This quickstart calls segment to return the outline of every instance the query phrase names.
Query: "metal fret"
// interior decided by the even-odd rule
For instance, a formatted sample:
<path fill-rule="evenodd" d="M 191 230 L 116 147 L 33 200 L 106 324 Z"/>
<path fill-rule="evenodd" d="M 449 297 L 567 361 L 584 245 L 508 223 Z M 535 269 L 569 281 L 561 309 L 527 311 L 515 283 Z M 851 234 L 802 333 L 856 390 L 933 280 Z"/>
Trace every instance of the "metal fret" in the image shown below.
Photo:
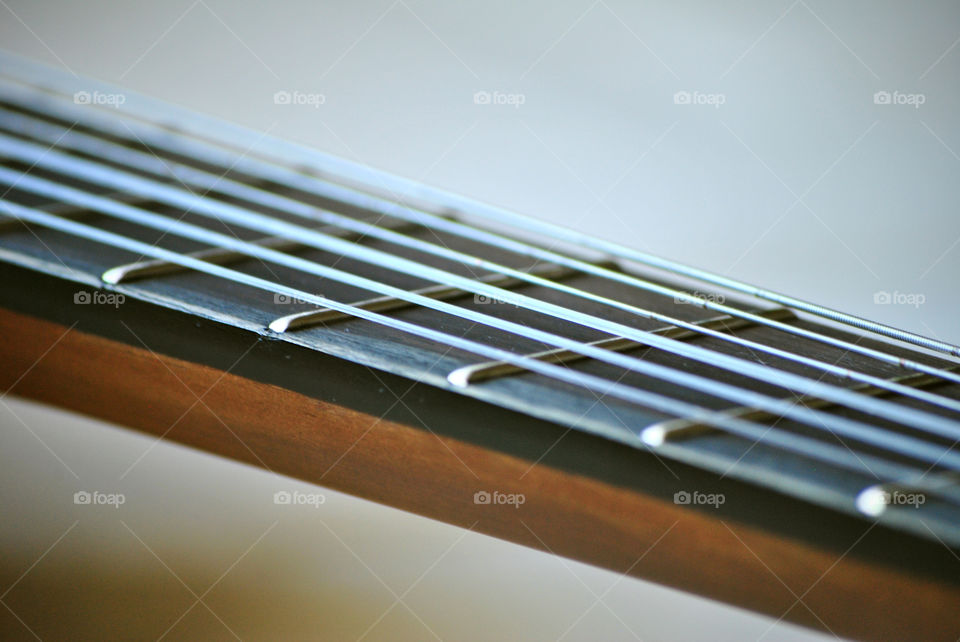
<path fill-rule="evenodd" d="M 518 374 L 526 371 L 513 364 L 501 361 L 496 361 L 465 366 L 451 372 L 447 377 L 452 384 L 462 387 L 483 381 Z M 529 354 L 528 358 L 551 363 L 565 364 L 585 359 L 587 356 L 568 350 L 556 349 Z M 695 322 L 699 326 L 729 331 L 751 326 L 750 321 L 727 316 L 722 316 Z M 591 342 L 590 345 L 613 351 L 621 352 L 646 347 L 642 344 L 628 339 L 618 337 Z M 690 330 L 674 326 L 654 329 L 650 332 L 678 340 L 691 340 L 702 336 Z M 778 308 L 771 310 L 757 311 L 758 315 L 779 320 L 791 320 L 796 318 L 795 312 L 786 308 Z"/>
<path fill-rule="evenodd" d="M 322 324 L 328 324 L 352 318 L 352 316 L 333 309 L 324 308 L 316 310 L 309 310 L 280 317 L 270 322 L 269 329 L 279 333 L 302 329 Z M 393 297 L 378 297 L 350 304 L 359 309 L 381 312 L 394 311 L 415 306 L 410 302 Z M 441 285 L 436 285 L 413 290 L 416 294 L 437 300 L 449 300 L 472 294 L 459 288 Z M 559 266 L 543 265 L 530 267 L 528 271 L 544 278 L 561 279 L 574 275 L 575 271 Z M 478 277 L 478 281 L 501 288 L 509 288 L 524 285 L 523 281 L 507 276 L 494 274 Z"/>
<path fill-rule="evenodd" d="M 678 419 L 659 423 L 648 427 L 640 434 L 643 441 L 654 448 L 668 441 L 678 441 L 713 431 L 715 427 L 705 424 Z M 937 378 L 921 373 L 914 373 L 892 378 L 890 381 L 903 385 L 919 388 L 927 387 L 944 383 Z M 750 407 L 742 407 L 725 411 L 729 416 L 758 422 L 775 420 L 778 416 Z M 813 409 L 826 409 L 837 408 L 840 404 L 811 396 L 784 399 L 786 401 L 800 404 Z M 849 389 L 865 396 L 879 397 L 891 395 L 889 390 L 868 384 L 858 384 Z"/>
<path fill-rule="evenodd" d="M 184 266 L 169 261 L 159 260 L 145 260 L 113 267 L 103 273 L 103 280 L 115 284 L 131 282 L 150 277 L 156 277 L 188 271 Z M 227 265 L 249 258 L 246 254 L 221 248 L 209 248 L 189 253 L 188 256 L 219 265 Z M 251 244 L 283 252 L 295 252 L 309 247 L 297 241 L 279 237 L 265 237 L 250 241 Z M 331 227 L 318 229 L 318 231 L 348 240 L 357 240 L 360 234 Z M 395 224 L 390 228 L 398 231 L 408 231 L 418 226 L 410 223 Z"/>

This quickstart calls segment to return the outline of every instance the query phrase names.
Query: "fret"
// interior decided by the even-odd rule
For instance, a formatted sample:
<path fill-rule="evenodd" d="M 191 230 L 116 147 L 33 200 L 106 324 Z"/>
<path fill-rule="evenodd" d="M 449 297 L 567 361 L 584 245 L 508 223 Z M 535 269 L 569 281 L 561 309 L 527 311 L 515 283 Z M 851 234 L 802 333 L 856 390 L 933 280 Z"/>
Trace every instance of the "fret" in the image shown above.
<path fill-rule="evenodd" d="M 652 447 L 657 447 L 666 442 L 678 441 L 715 431 L 715 427 L 707 424 L 686 420 L 670 420 L 646 428 L 641 435 L 642 440 Z M 937 378 L 921 373 L 912 373 L 889 379 L 901 385 L 919 388 L 927 387 L 943 383 Z M 776 415 L 748 407 L 741 407 L 725 411 L 730 416 L 757 422 L 777 420 Z M 787 398 L 783 401 L 801 404 L 809 408 L 822 409 L 840 408 L 840 404 L 811 396 L 802 396 L 793 398 Z M 889 390 L 868 384 L 858 384 L 850 387 L 850 390 L 868 396 L 879 397 L 892 395 Z M 950 367 L 951 372 L 958 369 L 954 367 Z"/>
<path fill-rule="evenodd" d="M 465 366 L 451 372 L 447 377 L 452 384 L 463 387 L 483 381 L 523 373 L 524 369 L 510 363 L 499 361 L 495 361 Z M 555 349 L 530 354 L 525 357 L 551 363 L 566 364 L 586 359 L 586 356 L 569 350 Z M 725 331 L 732 331 L 753 325 L 748 320 L 727 316 L 721 316 L 695 322 L 698 326 Z M 594 346 L 608 350 L 619 352 L 643 348 L 644 344 L 628 339 L 617 337 L 589 343 Z M 695 332 L 675 326 L 654 329 L 653 333 L 677 340 L 691 340 L 702 336 Z M 791 320 L 796 318 L 794 311 L 784 308 L 756 311 L 757 315 L 778 320 Z"/>
<path fill-rule="evenodd" d="M 309 310 L 279 317 L 268 324 L 269 329 L 279 333 L 303 329 L 321 324 L 328 324 L 348 319 L 352 316 L 343 312 L 326 308 Z M 399 310 L 415 306 L 411 302 L 393 297 L 378 297 L 349 304 L 360 309 L 382 312 Z M 416 294 L 437 300 L 450 300 L 471 294 L 459 288 L 441 285 L 436 285 L 413 290 Z M 560 266 L 538 265 L 527 269 L 529 273 L 542 277 L 556 280 L 570 277 L 577 272 Z M 480 282 L 502 288 L 511 288 L 524 285 L 523 281 L 504 275 L 488 275 L 476 279 Z"/>
<path fill-rule="evenodd" d="M 188 271 L 184 266 L 169 261 L 159 260 L 145 260 L 113 267 L 105 271 L 101 277 L 104 282 L 114 284 L 127 283 L 146 278 L 168 275 Z M 247 259 L 247 254 L 221 248 L 210 248 L 188 253 L 193 258 L 220 265 L 227 265 Z M 291 253 L 303 250 L 308 247 L 299 242 L 281 237 L 264 237 L 249 242 L 257 246 L 283 252 Z M 322 228 L 318 231 L 348 240 L 358 240 L 359 234 L 334 228 Z M 418 226 L 404 222 L 403 224 L 393 224 L 391 228 L 398 231 L 408 231 Z"/>

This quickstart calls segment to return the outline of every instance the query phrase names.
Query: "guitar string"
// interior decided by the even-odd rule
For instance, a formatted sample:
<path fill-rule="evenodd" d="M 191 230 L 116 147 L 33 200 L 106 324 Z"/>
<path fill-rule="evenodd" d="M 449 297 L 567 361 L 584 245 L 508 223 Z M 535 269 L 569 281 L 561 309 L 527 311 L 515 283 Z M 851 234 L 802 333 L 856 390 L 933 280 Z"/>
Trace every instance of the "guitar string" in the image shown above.
<path fill-rule="evenodd" d="M 949 467 L 960 467 L 960 454 L 911 437 L 884 431 L 860 422 L 829 414 L 717 381 L 605 350 L 556 335 L 432 299 L 283 253 L 258 246 L 191 225 L 15 171 L 4 169 L 0 172 L 0 180 L 24 190 L 39 194 L 54 200 L 70 202 L 126 220 L 219 247 L 224 247 L 295 269 L 404 300 L 547 344 L 567 349 L 688 388 L 795 419 L 803 423 L 920 460 Z M 115 173 L 94 163 L 75 165 L 78 161 L 48 150 L 43 159 L 33 158 L 36 164 L 77 170 L 66 174 L 99 182 L 104 178 L 137 194 L 137 182 L 150 182 Z M 284 223 L 272 221 L 253 227 L 269 234 L 291 234 Z M 244 216 L 237 217 L 228 209 L 211 218 L 244 225 Z M 5 137 L 0 137 L 4 154 L 12 154 L 23 144 L 13 144 Z M 310 229 L 298 228 L 294 237 L 309 243 Z M 861 397 L 847 390 L 835 390 L 830 395 Z M 190 207 L 200 215 L 207 206 L 194 202 Z M 163 190 L 154 188 L 155 195 L 162 197 Z M 416 264 L 407 270 L 416 273 Z M 954 422 L 943 420 L 952 428 Z M 453 281 L 447 285 L 462 285 Z"/>
<path fill-rule="evenodd" d="M 89 135 L 67 130 L 0 108 L 0 126 L 16 133 L 128 167 L 163 177 L 173 177 L 185 185 L 205 190 L 205 198 L 211 198 L 209 192 L 214 191 L 297 216 L 374 237 L 474 267 L 505 274 L 521 280 L 624 310 L 642 317 L 693 331 L 759 352 L 763 352 L 822 370 L 838 376 L 863 382 L 908 397 L 960 412 L 960 401 L 905 385 L 749 340 L 591 293 L 441 246 L 316 207 L 168 159 L 164 159 Z"/>
<path fill-rule="evenodd" d="M 871 348 L 728 306 L 721 303 L 697 298 L 686 292 L 645 281 L 635 276 L 614 271 L 595 264 L 575 259 L 456 222 L 435 214 L 420 212 L 372 197 L 350 196 L 350 190 L 339 186 L 327 186 L 323 189 L 314 189 L 315 194 L 367 209 L 381 207 L 377 211 L 401 219 L 432 226 L 439 230 L 445 231 L 537 259 L 555 263 L 665 296 L 669 296 L 754 323 L 853 352 L 905 369 L 920 372 L 960 384 L 960 372 L 955 373 L 900 357 Z M 316 182 L 316 180 L 288 170 L 287 184 L 305 190 L 311 186 L 300 184 Z M 227 167 L 235 164 L 238 170 L 251 160 L 242 156 L 241 159 L 225 160 Z M 148 143 L 160 149 L 171 146 L 168 137 Z M 187 154 L 200 151 L 187 146 L 187 150 L 170 149 L 176 153 Z M 269 179 L 283 182 L 284 178 L 269 175 Z M 128 139 L 130 131 L 122 133 L 114 133 Z M 212 164 L 217 164 L 201 155 L 201 159 Z M 185 142 L 178 139 L 177 144 Z"/>
<path fill-rule="evenodd" d="M 277 139 L 257 136 L 243 128 L 145 98 L 133 95 L 126 110 L 112 110 L 111 118 L 121 115 L 155 126 L 158 120 L 175 121 L 176 125 L 165 129 L 180 132 L 188 131 L 199 140 L 238 151 L 238 141 L 250 148 L 257 146 L 261 153 L 272 157 L 275 164 L 288 168 L 291 158 L 302 158 L 305 165 L 316 166 L 325 174 L 368 186 L 379 184 L 395 195 L 408 199 L 419 199 L 439 204 L 449 210 L 460 210 L 468 214 L 582 247 L 588 247 L 608 255 L 705 282 L 825 318 L 869 332 L 955 356 L 960 356 L 960 347 L 779 293 L 607 241 L 590 237 L 560 226 L 505 210 L 349 161 Z M 24 70 L 18 60 L 10 58 L 12 63 L 0 72 L 12 81 L 46 92 L 57 91 L 60 98 L 66 98 L 76 87 L 66 87 L 71 81 L 37 68 Z M 34 77 L 39 73 L 45 76 L 46 86 L 40 87 Z M 133 105 L 147 116 L 136 114 Z"/>
<path fill-rule="evenodd" d="M 467 339 L 370 311 L 213 264 L 94 227 L 56 216 L 6 200 L 0 200 L 0 213 L 28 222 L 133 253 L 175 263 L 193 270 L 277 294 L 289 296 L 426 339 L 494 360 L 506 362 L 551 378 L 585 388 L 667 414 L 718 427 L 742 437 L 764 443 L 851 471 L 871 476 L 882 475 L 885 481 L 897 481 L 960 503 L 960 488 L 945 486 L 927 476 L 927 471 L 864 453 L 858 454 L 849 449 L 740 419 L 700 406 L 531 358 Z M 630 441 L 636 445 L 638 436 L 630 431 Z"/>

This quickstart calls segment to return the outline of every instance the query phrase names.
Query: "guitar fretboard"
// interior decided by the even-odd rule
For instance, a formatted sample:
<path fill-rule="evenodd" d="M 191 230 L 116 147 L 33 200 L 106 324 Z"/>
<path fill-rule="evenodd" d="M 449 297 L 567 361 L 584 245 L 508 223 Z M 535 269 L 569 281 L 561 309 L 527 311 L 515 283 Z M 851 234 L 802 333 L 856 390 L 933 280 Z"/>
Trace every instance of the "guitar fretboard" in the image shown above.
<path fill-rule="evenodd" d="M 954 447 L 960 439 L 960 348 L 922 337 L 435 190 L 369 168 L 273 141 L 127 94 L 122 107 L 90 100 L 92 86 L 6 58 L 0 82 L 0 259 L 82 284 L 71 304 L 108 303 L 120 296 L 137 298 L 302 346 L 653 452 L 668 472 L 675 459 L 960 546 L 960 454 Z"/>

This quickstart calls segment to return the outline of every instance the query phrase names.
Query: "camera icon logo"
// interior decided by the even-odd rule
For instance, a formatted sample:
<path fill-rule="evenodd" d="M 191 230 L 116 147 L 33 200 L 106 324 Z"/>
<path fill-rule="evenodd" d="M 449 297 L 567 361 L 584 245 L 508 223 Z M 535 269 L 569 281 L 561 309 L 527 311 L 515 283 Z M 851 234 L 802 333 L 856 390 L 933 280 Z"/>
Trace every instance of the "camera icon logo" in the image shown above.
<path fill-rule="evenodd" d="M 273 499 L 274 504 L 281 505 L 290 505 L 292 501 L 292 496 L 290 492 L 286 491 L 279 491 L 274 494 Z"/>
<path fill-rule="evenodd" d="M 689 91 L 679 91 L 674 94 L 673 100 L 675 104 L 682 105 L 687 105 L 692 103 L 692 97 Z"/>
<path fill-rule="evenodd" d="M 73 498 L 74 504 L 81 505 L 87 505 L 91 504 L 92 498 L 91 492 L 83 491 L 79 491 L 74 494 Z"/>
<path fill-rule="evenodd" d="M 91 104 L 92 98 L 90 92 L 84 91 L 79 91 L 74 93 L 73 98 L 74 103 L 82 105 Z"/>
<path fill-rule="evenodd" d="M 680 505 L 689 505 L 691 502 L 691 494 L 686 491 L 679 491 L 674 494 L 674 503 Z"/>
<path fill-rule="evenodd" d="M 889 305 L 892 300 L 891 294 L 886 291 L 877 291 L 873 296 L 874 304 L 885 305 Z"/>
<path fill-rule="evenodd" d="M 284 305 L 291 303 L 291 297 L 285 294 L 275 293 L 274 296 L 274 303 Z"/>
<path fill-rule="evenodd" d="M 491 96 L 490 92 L 484 91 L 479 91 L 474 93 L 473 98 L 473 103 L 480 105 L 489 105 L 491 102 Z"/>
<path fill-rule="evenodd" d="M 491 503 L 491 494 L 487 491 L 477 491 L 474 495 L 474 503 L 478 505 L 487 505 Z"/>
<path fill-rule="evenodd" d="M 291 104 L 292 97 L 289 91 L 280 90 L 274 93 L 273 98 L 273 103 L 280 105 L 286 105 Z"/>
<path fill-rule="evenodd" d="M 90 292 L 84 291 L 79 291 L 74 294 L 74 303 L 82 305 L 90 304 L 92 301 L 92 296 Z"/>
<path fill-rule="evenodd" d="M 892 103 L 892 97 L 890 93 L 886 91 L 879 91 L 874 94 L 873 100 L 875 104 L 882 105 L 888 105 Z"/>

